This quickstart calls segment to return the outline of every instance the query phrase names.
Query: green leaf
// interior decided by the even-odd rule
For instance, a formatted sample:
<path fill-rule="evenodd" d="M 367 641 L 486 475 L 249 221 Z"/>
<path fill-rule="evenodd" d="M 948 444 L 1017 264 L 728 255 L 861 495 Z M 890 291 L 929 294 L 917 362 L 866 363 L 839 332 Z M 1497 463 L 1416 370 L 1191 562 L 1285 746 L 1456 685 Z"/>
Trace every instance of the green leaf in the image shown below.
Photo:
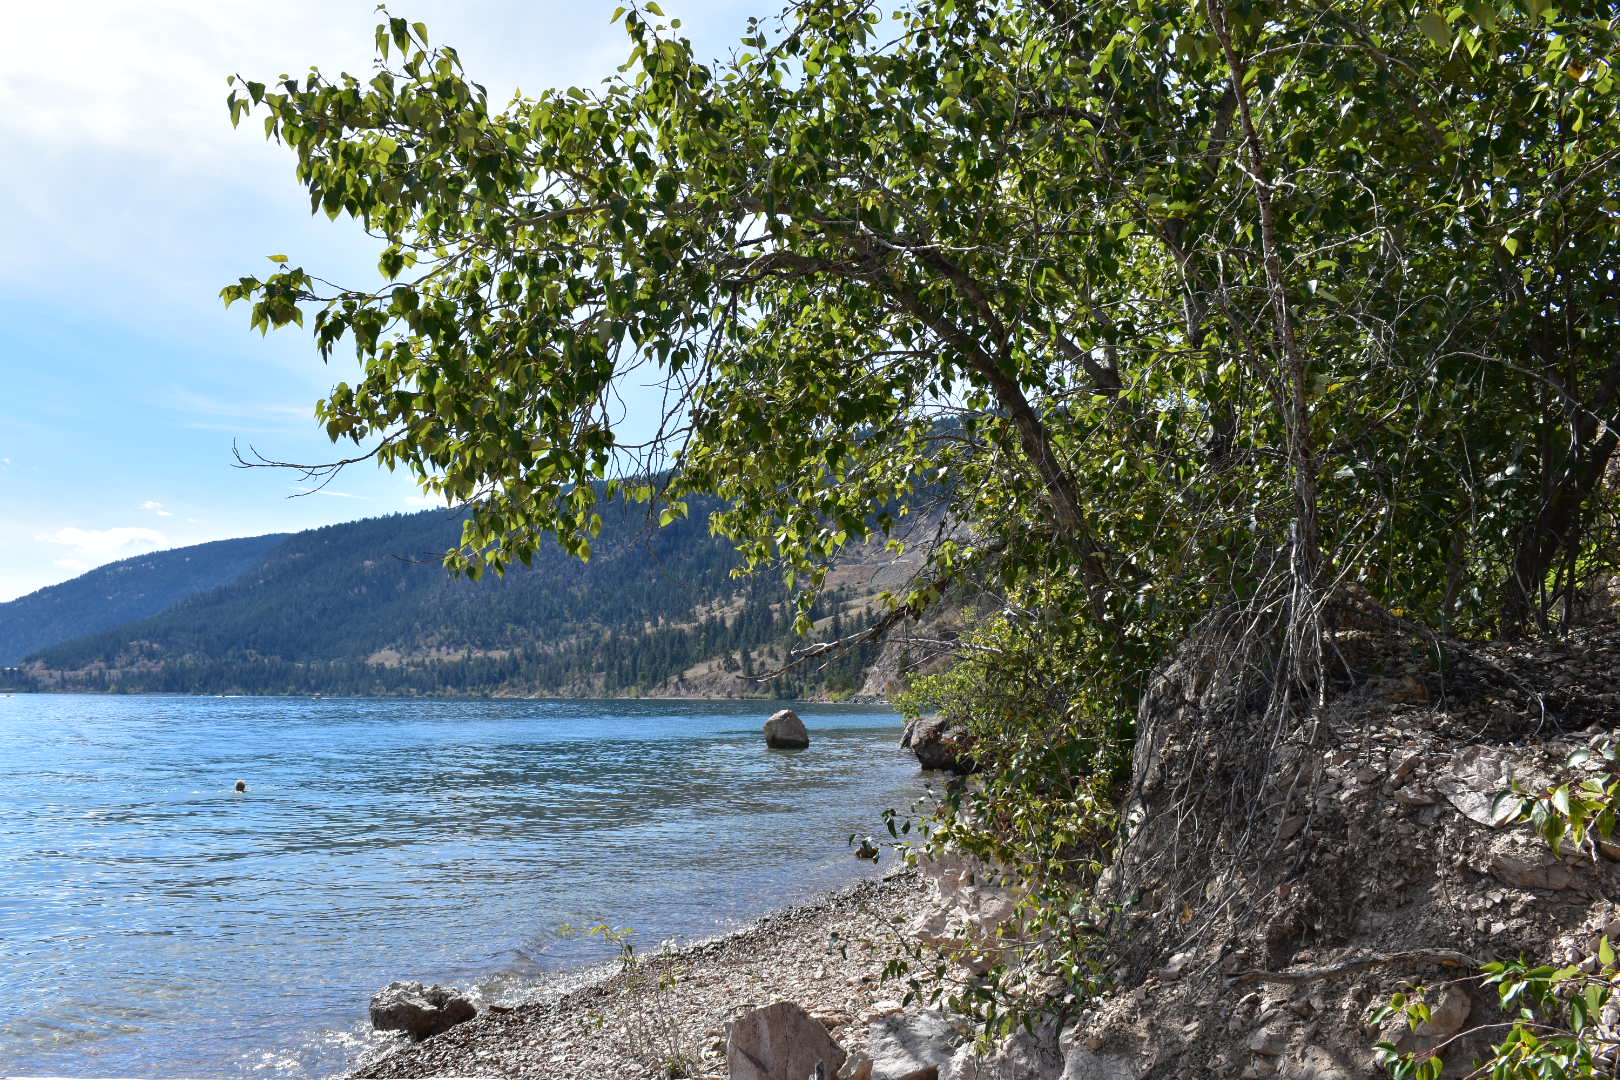
<path fill-rule="evenodd" d="M 1490 815 L 1493 826 L 1499 827 L 1517 821 L 1524 812 L 1524 799 L 1511 789 L 1498 793 L 1491 802 Z"/>
<path fill-rule="evenodd" d="M 1437 46 L 1442 49 L 1447 49 L 1451 46 L 1452 37 L 1451 28 L 1443 14 L 1430 10 L 1419 17 L 1419 25 L 1424 34 Z"/>

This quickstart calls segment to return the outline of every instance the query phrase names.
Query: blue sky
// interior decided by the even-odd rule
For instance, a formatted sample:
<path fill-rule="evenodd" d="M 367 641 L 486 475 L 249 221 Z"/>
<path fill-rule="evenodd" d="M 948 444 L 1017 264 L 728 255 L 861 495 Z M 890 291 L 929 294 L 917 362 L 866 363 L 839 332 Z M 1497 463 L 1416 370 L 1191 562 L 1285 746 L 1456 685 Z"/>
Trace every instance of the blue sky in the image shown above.
<path fill-rule="evenodd" d="M 223 103 L 231 73 L 262 79 L 307 69 L 369 71 L 376 14 L 374 0 L 141 0 L 59 0 L 10 9 L 0 55 L 0 351 L 0 601 L 9 600 L 117 558 L 220 538 L 299 529 L 429 505 L 409 479 L 362 466 L 346 471 L 322 494 L 290 499 L 294 478 L 278 470 L 233 469 L 232 439 L 284 460 L 327 460 L 334 452 L 311 420 L 313 403 L 349 370 L 323 366 L 306 336 L 292 327 L 264 338 L 247 330 L 245 307 L 224 311 L 217 290 L 238 275 L 262 272 L 276 252 L 328 279 L 364 281 L 374 265 L 374 247 L 351 222 L 311 218 L 287 151 L 264 141 L 251 122 L 232 130 Z M 471 75 L 501 101 L 515 88 L 596 84 L 624 59 L 623 30 L 608 23 L 617 0 L 401 0 L 392 13 L 428 23 L 434 39 L 458 47 Z M 722 55 L 743 31 L 745 17 L 774 9 L 727 0 L 665 0 L 661 5 L 708 56 Z"/>

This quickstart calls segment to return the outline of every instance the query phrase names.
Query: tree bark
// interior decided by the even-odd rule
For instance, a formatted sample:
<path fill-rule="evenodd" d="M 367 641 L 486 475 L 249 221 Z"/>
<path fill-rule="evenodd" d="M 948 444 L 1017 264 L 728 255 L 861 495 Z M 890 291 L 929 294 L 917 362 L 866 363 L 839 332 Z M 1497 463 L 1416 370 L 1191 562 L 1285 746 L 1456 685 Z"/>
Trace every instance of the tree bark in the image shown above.
<path fill-rule="evenodd" d="M 1248 152 L 1260 226 L 1262 257 L 1282 368 L 1276 380 L 1278 405 L 1284 423 L 1294 502 L 1294 516 L 1290 546 L 1291 589 L 1288 624 L 1290 680 L 1296 688 L 1313 698 L 1319 695 L 1323 624 L 1319 597 L 1321 564 L 1317 469 L 1311 440 L 1306 363 L 1298 342 L 1284 280 L 1271 199 L 1273 187 L 1264 146 L 1254 123 L 1242 65 L 1231 38 L 1223 0 L 1207 0 L 1207 11 L 1214 30 L 1222 46 Z"/>
<path fill-rule="evenodd" d="M 1620 359 L 1610 363 L 1596 398 L 1591 404 L 1570 403 L 1574 413 L 1569 432 L 1570 447 L 1557 467 L 1549 466 L 1543 495 L 1521 531 L 1504 591 L 1503 632 L 1511 636 L 1521 633 L 1529 623 L 1545 626 L 1547 607 L 1540 598 L 1544 583 L 1558 561 L 1576 555 L 1586 531 L 1584 517 L 1588 501 L 1599 486 L 1620 442 L 1620 433 L 1603 418 L 1612 412 L 1620 393 Z M 1566 591 L 1576 588 L 1573 579 L 1563 585 Z"/>

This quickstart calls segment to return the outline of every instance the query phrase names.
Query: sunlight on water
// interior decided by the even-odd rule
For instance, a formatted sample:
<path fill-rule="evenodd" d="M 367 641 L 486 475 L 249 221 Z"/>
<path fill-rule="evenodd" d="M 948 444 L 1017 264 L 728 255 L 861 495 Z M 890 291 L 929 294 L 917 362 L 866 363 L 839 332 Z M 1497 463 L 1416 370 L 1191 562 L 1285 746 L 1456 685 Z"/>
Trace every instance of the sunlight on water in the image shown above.
<path fill-rule="evenodd" d="M 307 1077 L 341 1073 L 370 1043 L 364 1016 L 370 993 L 397 977 L 474 986 L 487 1001 L 516 1001 L 560 973 L 606 959 L 601 941 L 558 935 L 562 924 L 632 926 L 641 942 L 705 936 L 868 871 L 845 847 L 849 833 L 876 833 L 884 807 L 905 808 L 923 789 L 913 760 L 895 748 L 898 720 L 884 709 L 802 708 L 814 744 L 803 754 L 765 751 L 758 728 L 774 706 L 765 703 L 429 701 L 22 696 L 0 700 L 0 1060 L 0 1072 L 71 1075 Z"/>

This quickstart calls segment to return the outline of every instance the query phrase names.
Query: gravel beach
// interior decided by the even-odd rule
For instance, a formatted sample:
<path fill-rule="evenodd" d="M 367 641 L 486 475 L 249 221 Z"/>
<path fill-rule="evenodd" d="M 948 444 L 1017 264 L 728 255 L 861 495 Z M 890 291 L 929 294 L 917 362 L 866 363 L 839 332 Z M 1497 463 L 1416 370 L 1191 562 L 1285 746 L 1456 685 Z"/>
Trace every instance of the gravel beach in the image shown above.
<path fill-rule="evenodd" d="M 406 1044 L 354 1072 L 355 1077 L 522 1077 L 526 1080 L 629 1080 L 676 1075 L 717 1079 L 725 1077 L 724 1026 L 738 1014 L 779 1001 L 794 1001 L 823 1022 L 847 1051 L 863 1050 L 869 1020 L 899 1008 L 903 984 L 881 978 L 886 962 L 904 954 L 902 930 L 923 907 L 925 893 L 917 870 L 903 869 L 884 878 L 865 881 L 770 914 L 740 931 L 643 959 L 636 966 L 551 1000 L 485 1014 L 418 1045 Z"/>

